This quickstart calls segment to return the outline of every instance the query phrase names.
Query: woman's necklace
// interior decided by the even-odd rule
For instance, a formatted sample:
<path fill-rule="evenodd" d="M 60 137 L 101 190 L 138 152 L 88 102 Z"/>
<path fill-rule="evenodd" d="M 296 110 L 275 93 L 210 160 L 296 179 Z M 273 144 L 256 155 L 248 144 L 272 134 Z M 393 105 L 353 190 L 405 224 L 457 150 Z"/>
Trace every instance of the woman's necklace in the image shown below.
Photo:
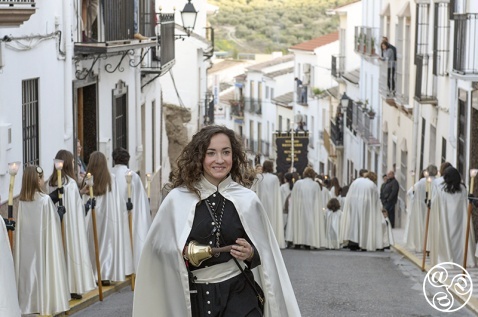
<path fill-rule="evenodd" d="M 212 211 L 212 215 L 214 216 L 214 220 L 213 225 L 214 227 L 212 232 L 215 233 L 216 239 L 215 243 L 215 247 L 218 248 L 220 247 L 220 242 L 221 228 L 225 205 L 225 199 L 221 197 L 220 196 L 220 200 L 217 206 L 215 208 L 215 203 L 211 203 L 208 198 L 206 201 Z M 218 216 L 217 210 L 219 209 L 219 205 L 221 205 L 221 208 L 220 213 Z M 219 254 L 219 252 L 213 255 L 218 258 Z"/>

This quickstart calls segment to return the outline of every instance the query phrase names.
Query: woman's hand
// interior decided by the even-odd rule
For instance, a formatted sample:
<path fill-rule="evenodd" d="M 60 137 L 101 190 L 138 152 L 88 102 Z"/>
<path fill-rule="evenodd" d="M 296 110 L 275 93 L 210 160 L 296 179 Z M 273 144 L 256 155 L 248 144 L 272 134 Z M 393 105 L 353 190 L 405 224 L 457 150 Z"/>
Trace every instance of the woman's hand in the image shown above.
<path fill-rule="evenodd" d="M 84 187 L 80 189 L 80 194 L 84 195 L 89 193 L 89 187 L 90 186 L 86 185 Z"/>
<path fill-rule="evenodd" d="M 239 260 L 245 261 L 247 260 L 251 260 L 254 254 L 254 249 L 248 241 L 242 238 L 238 238 L 235 245 L 232 245 L 231 254 L 234 257 Z"/>

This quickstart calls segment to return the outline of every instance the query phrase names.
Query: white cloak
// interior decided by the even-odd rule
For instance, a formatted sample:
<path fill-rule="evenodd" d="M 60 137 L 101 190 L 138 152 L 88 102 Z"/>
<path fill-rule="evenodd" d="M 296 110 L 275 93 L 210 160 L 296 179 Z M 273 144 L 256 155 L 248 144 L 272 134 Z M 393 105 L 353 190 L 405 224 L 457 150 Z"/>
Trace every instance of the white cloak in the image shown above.
<path fill-rule="evenodd" d="M 133 317 L 154 316 L 158 317 L 183 316 L 191 316 L 191 305 L 189 291 L 188 274 L 182 256 L 182 252 L 192 227 L 198 197 L 184 188 L 175 188 L 170 192 L 161 205 L 150 230 L 141 256 L 134 295 Z M 263 287 L 266 300 L 265 317 L 300 316 L 300 312 L 279 247 L 266 213 L 256 195 L 250 190 L 234 182 L 229 175 L 217 188 L 211 184 L 203 177 L 197 186 L 201 193 L 201 199 L 205 199 L 217 191 L 234 204 L 245 230 L 255 247 L 261 258 L 261 265 L 253 269 L 256 281 Z"/>
<path fill-rule="evenodd" d="M 422 178 L 410 189 L 408 195 L 410 198 L 410 206 L 408 210 L 407 220 L 404 237 L 404 242 L 406 247 L 417 252 L 423 252 L 423 246 L 425 231 L 427 208 L 425 201 L 426 197 L 426 178 Z"/>
<path fill-rule="evenodd" d="M 338 210 L 334 212 L 330 210 L 326 210 L 326 227 L 327 249 L 341 249 L 340 236 L 340 226 L 342 214 L 342 210 Z"/>
<path fill-rule="evenodd" d="M 433 187 L 432 194 L 429 233 L 430 258 L 432 266 L 442 262 L 453 262 L 463 266 L 467 221 L 467 189 L 461 184 L 461 191 L 453 194 L 443 191 L 443 184 Z M 466 267 L 473 267 L 476 265 L 475 254 L 476 245 L 474 231 L 471 223 L 468 246 L 467 263 Z"/>
<path fill-rule="evenodd" d="M 345 243 L 352 241 L 358 243 L 361 249 L 365 249 L 369 251 L 373 251 L 384 248 L 382 221 L 383 217 L 382 210 L 382 206 L 379 197 L 379 192 L 376 184 L 366 178 L 358 178 L 351 184 L 344 203 L 341 232 L 342 236 L 341 241 Z"/>
<path fill-rule="evenodd" d="M 133 235 L 133 249 L 134 267 L 136 273 L 141 253 L 148 232 L 152 222 L 150 206 L 147 195 L 145 191 L 138 173 L 132 172 L 131 193 L 131 201 L 133 205 L 132 213 L 133 213 L 132 219 Z M 126 203 L 128 200 L 127 184 L 125 175 L 128 170 L 128 166 L 118 164 L 113 167 L 112 172 L 116 177 L 119 193 Z"/>
<path fill-rule="evenodd" d="M 111 174 L 112 180 L 112 187 L 110 191 L 103 195 L 96 197 L 96 205 L 95 210 L 98 236 L 99 254 L 101 269 L 101 280 L 121 281 L 125 281 L 125 276 L 133 273 L 133 267 L 131 247 L 131 243 L 129 233 L 126 205 L 119 196 L 118 188 L 116 184 L 115 176 Z M 86 217 L 90 255 L 95 278 L 97 277 L 96 263 L 91 210 Z M 84 200 L 87 200 L 90 196 L 84 195 Z"/>
<path fill-rule="evenodd" d="M 286 248 L 285 240 L 283 218 L 283 206 L 280 188 L 280 182 L 277 176 L 270 173 L 263 173 L 261 179 L 260 177 L 257 183 L 257 195 L 268 215 L 280 248 Z"/>
<path fill-rule="evenodd" d="M 70 297 L 61 232 L 60 220 L 56 208 L 48 195 L 36 192 L 33 202 L 20 201 L 16 228 L 15 253 L 15 273 L 17 281 L 18 297 L 22 314 L 30 314 L 39 313 L 43 315 L 49 315 L 69 310 L 69 303 Z"/>
<path fill-rule="evenodd" d="M 286 240 L 298 245 L 304 245 L 317 248 L 326 247 L 325 213 L 323 206 L 321 190 L 319 184 L 310 178 L 305 178 L 295 182 L 292 192 L 291 199 L 291 207 L 289 211 L 288 224 L 286 231 Z"/>
<path fill-rule="evenodd" d="M 7 232 L 3 219 L 0 216 L 0 316 L 5 317 L 20 317 L 21 313 L 18 301 L 18 294 L 15 279 L 14 263 Z"/>
<path fill-rule="evenodd" d="M 287 225 L 288 213 L 285 213 L 286 209 L 285 210 L 287 204 L 287 210 L 290 210 L 289 199 L 290 201 L 290 196 L 289 196 L 292 192 L 291 188 L 290 190 L 290 185 L 289 183 L 285 183 L 280 186 L 280 187 L 282 203 L 283 217 L 284 229 Z"/>
<path fill-rule="evenodd" d="M 95 279 L 93 275 L 93 269 L 89 251 L 86 227 L 85 214 L 84 206 L 82 201 L 76 181 L 67 176 L 67 183 L 62 185 L 64 189 L 63 202 L 66 212 L 63 218 L 65 231 L 66 261 L 69 286 L 70 293 L 83 294 L 88 292 L 96 288 Z M 57 187 L 51 187 L 47 185 L 47 192 L 52 192 Z"/>
<path fill-rule="evenodd" d="M 383 218 L 382 222 L 384 247 L 388 247 L 393 245 L 395 244 L 394 239 L 393 233 L 390 221 L 388 217 L 384 218 Z"/>

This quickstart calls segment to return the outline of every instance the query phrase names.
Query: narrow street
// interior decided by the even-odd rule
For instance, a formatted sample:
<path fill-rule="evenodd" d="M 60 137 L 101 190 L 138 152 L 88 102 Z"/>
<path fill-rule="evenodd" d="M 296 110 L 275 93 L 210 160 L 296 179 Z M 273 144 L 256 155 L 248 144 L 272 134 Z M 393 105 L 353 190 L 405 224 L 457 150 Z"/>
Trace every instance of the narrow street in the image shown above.
<path fill-rule="evenodd" d="M 324 250 L 316 251 L 288 249 L 282 251 L 303 317 L 328 316 L 460 316 L 476 316 L 465 307 L 454 313 L 441 313 L 430 306 L 427 302 L 422 291 L 422 285 L 425 274 L 407 259 L 396 253 L 387 250 L 383 252 L 353 252 L 346 250 Z M 113 316 L 131 316 L 133 294 L 128 286 L 120 292 L 105 298 L 104 303 L 97 303 L 72 316 L 76 317 Z"/>

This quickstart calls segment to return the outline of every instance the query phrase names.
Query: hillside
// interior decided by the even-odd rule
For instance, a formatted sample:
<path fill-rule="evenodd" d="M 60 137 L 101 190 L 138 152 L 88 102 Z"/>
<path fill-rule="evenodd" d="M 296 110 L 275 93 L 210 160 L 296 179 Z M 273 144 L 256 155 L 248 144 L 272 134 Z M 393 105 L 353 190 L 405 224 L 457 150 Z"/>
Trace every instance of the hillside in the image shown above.
<path fill-rule="evenodd" d="M 336 31 L 340 20 L 335 16 L 326 16 L 325 11 L 355 0 L 209 0 L 208 2 L 219 7 L 219 12 L 213 16 L 209 16 L 209 20 L 215 31 L 215 51 L 226 51 L 235 56 L 239 53 L 269 53 L 273 51 L 281 51 L 286 52 L 289 47 L 316 37 Z"/>

